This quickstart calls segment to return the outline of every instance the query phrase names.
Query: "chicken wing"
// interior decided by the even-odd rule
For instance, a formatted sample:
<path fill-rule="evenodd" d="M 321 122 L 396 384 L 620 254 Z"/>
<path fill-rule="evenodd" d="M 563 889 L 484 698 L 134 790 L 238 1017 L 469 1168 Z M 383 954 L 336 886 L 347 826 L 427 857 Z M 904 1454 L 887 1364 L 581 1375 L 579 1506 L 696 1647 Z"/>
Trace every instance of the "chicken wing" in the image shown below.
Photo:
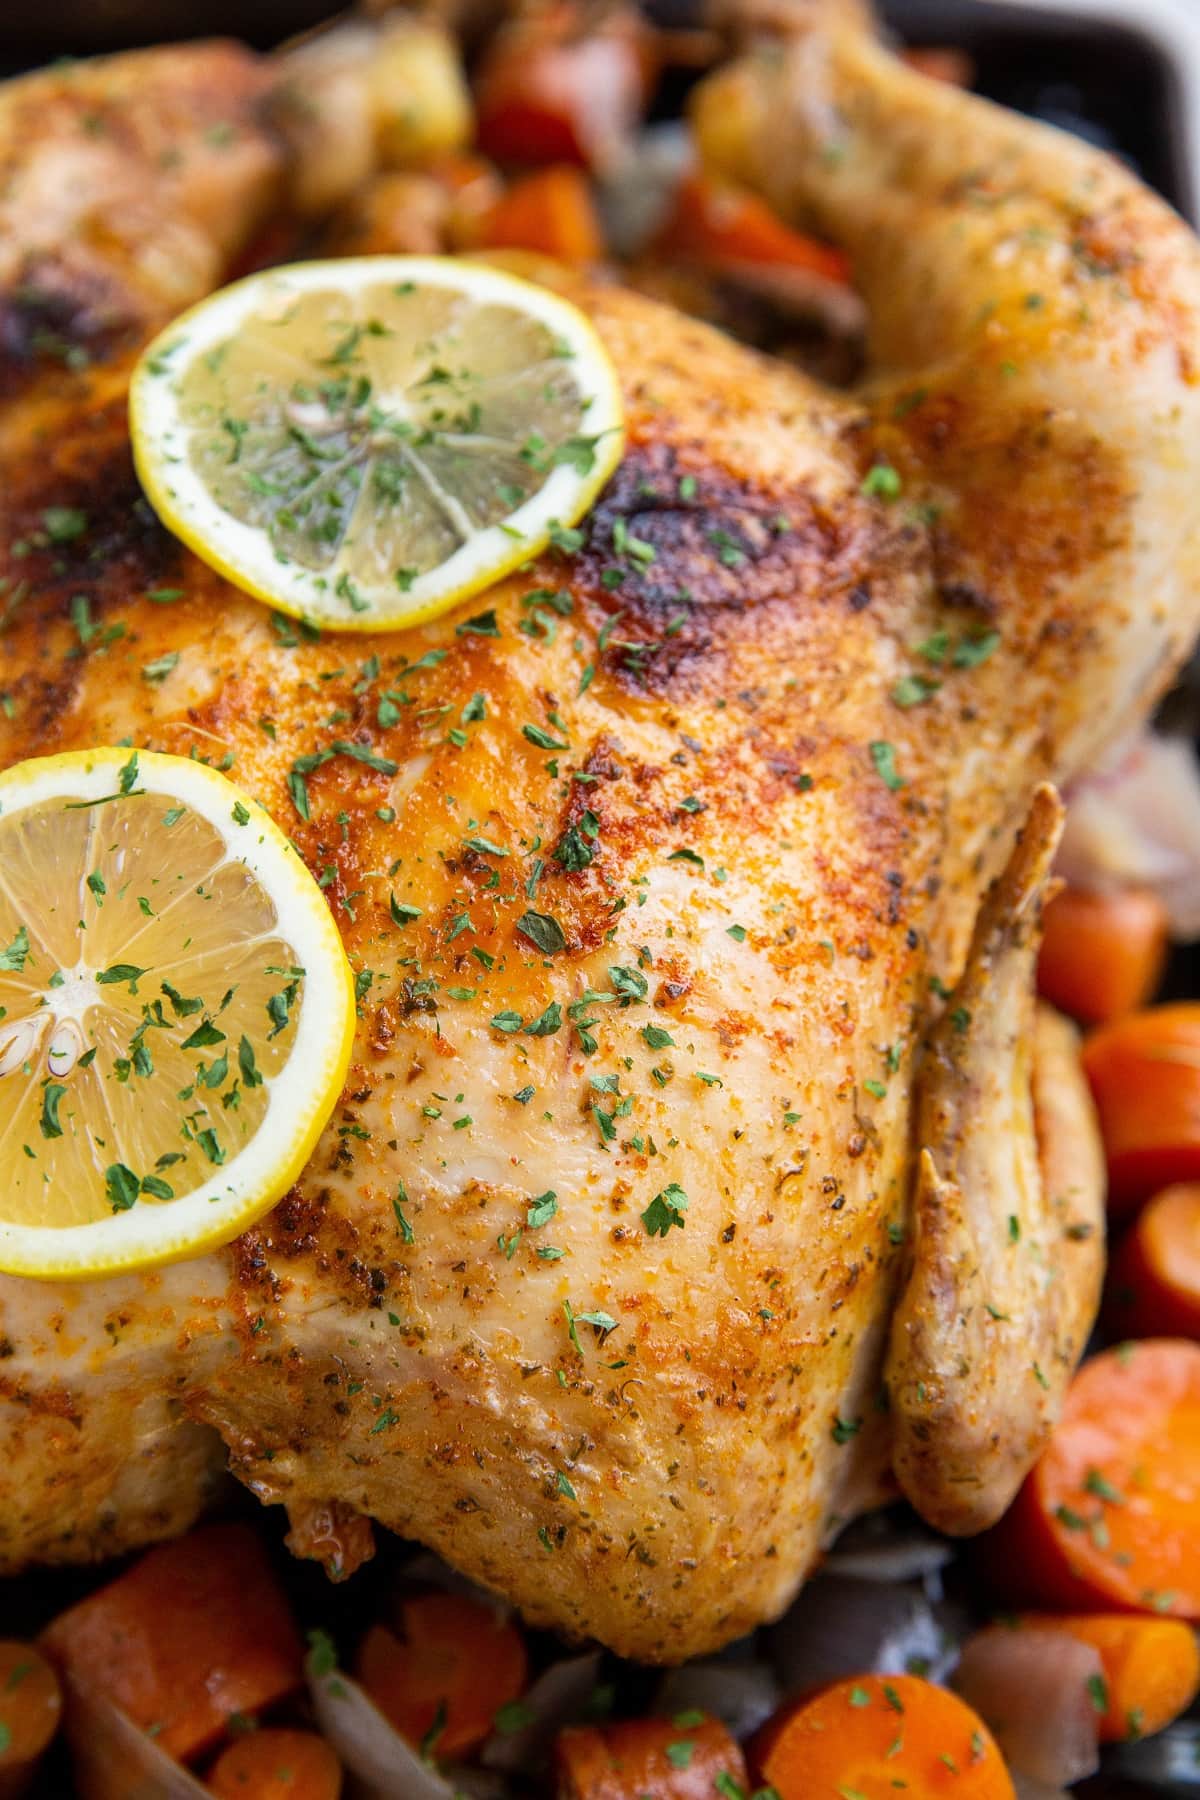
<path fill-rule="evenodd" d="M 905 1493 L 923 1516 L 947 1532 L 976 1532 L 999 1519 L 1050 1433 L 1063 1387 L 1079 1360 L 1097 1308 L 1103 1266 L 1104 1178 L 1089 1097 L 1079 1081 L 1072 1029 L 1048 1009 L 1037 1010 L 1034 988 L 1042 900 L 1061 832 L 1062 806 L 1050 788 L 1041 788 L 1006 869 L 981 906 L 966 967 L 930 1037 L 918 1083 L 912 1269 L 893 1318 L 886 1378 L 891 1401 L 894 1467 Z"/>

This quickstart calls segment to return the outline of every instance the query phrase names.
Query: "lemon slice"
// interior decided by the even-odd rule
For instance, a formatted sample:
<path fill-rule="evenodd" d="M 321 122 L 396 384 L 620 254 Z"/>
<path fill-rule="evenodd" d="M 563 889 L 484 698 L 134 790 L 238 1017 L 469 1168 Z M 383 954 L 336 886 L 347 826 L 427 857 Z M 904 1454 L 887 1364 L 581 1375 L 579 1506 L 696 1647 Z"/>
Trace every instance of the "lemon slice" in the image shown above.
<path fill-rule="evenodd" d="M 623 413 L 618 377 L 586 317 L 558 295 L 491 267 L 448 258 L 367 257 L 267 269 L 215 294 L 178 319 L 146 350 L 135 372 L 130 397 L 131 430 L 138 473 L 150 501 L 168 528 L 230 581 L 282 611 L 341 629 L 397 629 L 434 616 L 524 562 L 586 511 L 621 455 Z"/>
<path fill-rule="evenodd" d="M 0 774 L 0 1269 L 29 1276 L 79 1278 L 190 1256 L 229 1239 L 269 1208 L 299 1175 L 337 1099 L 348 1067 L 354 1024 L 353 983 L 341 941 L 320 891 L 293 848 L 260 806 L 202 763 L 141 751 L 105 748 L 24 762 Z"/>

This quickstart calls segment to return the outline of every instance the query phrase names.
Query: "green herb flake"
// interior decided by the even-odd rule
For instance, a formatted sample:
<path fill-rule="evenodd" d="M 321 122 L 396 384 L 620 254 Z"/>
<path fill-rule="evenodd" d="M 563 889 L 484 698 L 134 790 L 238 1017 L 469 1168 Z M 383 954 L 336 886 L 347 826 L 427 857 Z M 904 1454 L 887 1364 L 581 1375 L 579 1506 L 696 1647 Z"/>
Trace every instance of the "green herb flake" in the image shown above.
<path fill-rule="evenodd" d="M 74 542 L 86 532 L 88 525 L 87 514 L 78 508 L 66 506 L 52 506 L 45 509 L 42 515 L 43 528 L 51 543 L 58 545 Z"/>
<path fill-rule="evenodd" d="M 898 471 L 886 462 L 876 462 L 868 472 L 861 484 L 860 491 L 865 497 L 881 499 L 890 502 L 898 499 L 902 491 L 902 480 Z"/>
<path fill-rule="evenodd" d="M 0 951 L 0 971 L 22 972 L 30 952 L 30 944 L 27 928 L 22 924 L 13 939 L 7 947 Z"/>
<path fill-rule="evenodd" d="M 671 1183 L 653 1198 L 650 1204 L 641 1215 L 643 1225 L 651 1237 L 659 1236 L 665 1238 L 673 1227 L 683 1228 L 685 1223 L 683 1215 L 688 1205 L 688 1196 L 677 1183 Z"/>
<path fill-rule="evenodd" d="M 553 916 L 529 909 L 516 921 L 515 930 L 527 938 L 545 955 L 552 956 L 566 948 L 566 937 L 561 925 Z"/>
<path fill-rule="evenodd" d="M 1104 1675 L 1100 1673 L 1096 1673 L 1088 1677 L 1087 1684 L 1087 1689 L 1093 1708 L 1098 1714 L 1103 1715 L 1107 1712 L 1110 1704 L 1108 1687 Z"/>
<path fill-rule="evenodd" d="M 525 1035 L 540 1037 L 552 1035 L 560 1029 L 562 1022 L 562 1013 L 560 1003 L 552 1000 L 539 1016 L 523 1027 Z"/>
<path fill-rule="evenodd" d="M 896 766 L 896 754 L 894 746 L 889 742 L 882 740 L 874 740 L 868 746 L 870 755 L 875 771 L 891 791 L 895 792 L 905 787 L 906 781 L 899 773 Z"/>

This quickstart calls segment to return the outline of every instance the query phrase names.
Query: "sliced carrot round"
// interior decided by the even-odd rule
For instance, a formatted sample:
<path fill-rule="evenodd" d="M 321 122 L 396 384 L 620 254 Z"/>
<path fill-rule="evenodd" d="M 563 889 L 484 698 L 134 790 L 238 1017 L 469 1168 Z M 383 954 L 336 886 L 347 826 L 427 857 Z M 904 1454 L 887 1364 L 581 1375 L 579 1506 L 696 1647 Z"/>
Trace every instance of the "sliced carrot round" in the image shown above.
<path fill-rule="evenodd" d="M 721 1721 L 698 1713 L 677 1715 L 674 1719 L 650 1718 L 623 1721 L 601 1727 L 578 1727 L 561 1732 L 556 1747 L 557 1790 L 561 1800 L 694 1800 L 708 1800 L 719 1795 L 744 1795 L 748 1787 L 746 1766 L 741 1749 Z"/>
<path fill-rule="evenodd" d="M 1142 1209 L 1117 1252 L 1109 1274 L 1109 1311 L 1113 1323 L 1130 1336 L 1169 1334 L 1200 1339 L 1200 1183 L 1173 1185 L 1152 1198 Z"/>
<path fill-rule="evenodd" d="M 1189 1707 L 1200 1688 L 1200 1649 L 1194 1631 L 1181 1620 L 1142 1617 L 1130 1614 L 1094 1614 L 1090 1615 L 1030 1615 L 1023 1623 L 1060 1630 L 1096 1649 L 1102 1660 L 1104 1691 L 1096 1700 L 1104 1706 L 1098 1733 L 1102 1742 L 1127 1741 L 1157 1733 Z"/>
<path fill-rule="evenodd" d="M 440 1760 L 451 1760 L 471 1750 L 490 1734 L 496 1712 L 519 1697 L 527 1681 L 527 1657 L 519 1629 L 490 1605 L 453 1593 L 432 1593 L 403 1599 L 398 1609 L 400 1635 L 382 1625 L 371 1626 L 359 1647 L 357 1676 L 370 1697 L 405 1739 Z"/>
<path fill-rule="evenodd" d="M 1200 1345 L 1176 1339 L 1150 1339 L 1122 1346 L 1085 1362 L 1070 1388 L 1058 1427 L 997 1535 L 1004 1565 L 1041 1604 L 1072 1610 L 1128 1609 L 1198 1619 L 1200 1610 Z"/>
<path fill-rule="evenodd" d="M 1162 900 L 1150 889 L 1132 888 L 1104 895 L 1069 887 L 1057 894 L 1045 909 L 1038 972 L 1039 991 L 1056 1006 L 1084 1024 L 1101 1024 L 1123 1016 L 1149 1001 L 1162 974 L 1167 944 L 1167 912 Z"/>
<path fill-rule="evenodd" d="M 222 1800 L 339 1800 L 342 1789 L 342 1770 L 332 1748 L 315 1732 L 283 1728 L 267 1728 L 248 1733 L 229 1744 L 208 1773 L 207 1786 Z"/>
<path fill-rule="evenodd" d="M 1108 1164 L 1110 1209 L 1118 1215 L 1130 1211 L 1151 1194 L 1170 1183 L 1200 1179 L 1200 1002 L 1184 1002 L 1135 1013 L 1094 1033 L 1084 1045 L 1083 1060 L 1099 1114 Z"/>
<path fill-rule="evenodd" d="M 32 1764 L 44 1751 L 57 1731 L 62 1709 L 61 1689 L 54 1669 L 35 1647 L 23 1642 L 0 1640 L 0 1792 L 4 1792 L 3 1782 L 6 1774 Z"/>
<path fill-rule="evenodd" d="M 759 1761 L 763 1778 L 783 1800 L 895 1800 L 899 1791 L 931 1800 L 1014 1800 L 1014 1789 L 999 1750 L 983 1722 L 956 1694 L 917 1677 L 867 1675 L 838 1682 L 797 1706 L 777 1724 L 769 1725 Z"/>

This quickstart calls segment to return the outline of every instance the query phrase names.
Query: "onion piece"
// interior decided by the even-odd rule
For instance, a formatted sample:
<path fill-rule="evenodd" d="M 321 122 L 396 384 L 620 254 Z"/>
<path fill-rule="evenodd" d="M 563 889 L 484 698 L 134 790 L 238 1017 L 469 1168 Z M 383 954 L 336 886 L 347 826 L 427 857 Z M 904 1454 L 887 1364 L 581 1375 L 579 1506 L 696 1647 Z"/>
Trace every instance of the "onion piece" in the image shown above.
<path fill-rule="evenodd" d="M 407 1800 L 452 1800 L 463 1791 L 463 1782 L 446 1777 L 419 1756 L 374 1704 L 360 1685 L 338 1668 L 316 1670 L 311 1653 L 306 1664 L 306 1674 L 317 1725 L 339 1756 L 346 1770 L 358 1780 L 364 1800 L 392 1800 L 400 1794 Z"/>
<path fill-rule="evenodd" d="M 694 163 L 695 151 L 689 131 L 680 120 L 648 126 L 605 171 L 597 193 L 606 239 L 616 255 L 626 258 L 642 253 L 667 220 L 679 183 Z"/>
<path fill-rule="evenodd" d="M 903 1582 L 935 1574 L 952 1562 L 957 1551 L 951 1542 L 927 1529 L 915 1519 L 895 1519 L 881 1512 L 867 1515 L 842 1534 L 833 1550 L 827 1554 L 822 1565 L 823 1572 L 879 1582 Z"/>
<path fill-rule="evenodd" d="M 1193 1718 L 1175 1723 L 1156 1735 L 1115 1749 L 1105 1763 L 1122 1776 L 1155 1791 L 1184 1800 L 1194 1800 L 1200 1793 L 1200 1719 Z"/>
<path fill-rule="evenodd" d="M 652 1711 L 670 1717 L 698 1710 L 720 1720 L 735 1738 L 747 1738 L 776 1711 L 782 1698 L 780 1686 L 770 1665 L 760 1660 L 714 1660 L 691 1662 L 669 1671 L 660 1683 Z"/>
<path fill-rule="evenodd" d="M 808 1584 L 781 1620 L 767 1631 L 767 1642 L 772 1663 L 784 1691 L 819 1685 L 856 1673 L 903 1673 L 918 1667 L 936 1681 L 946 1676 L 956 1654 L 945 1616 L 936 1610 L 920 1587 L 823 1574 Z"/>
<path fill-rule="evenodd" d="M 211 1791 L 106 1698 L 65 1677 L 65 1731 L 70 1750 L 75 1789 L 80 1800 L 211 1800 Z"/>
<path fill-rule="evenodd" d="M 1117 886 L 1135 884 L 1154 888 L 1167 907 L 1172 937 L 1186 941 L 1200 936 L 1200 765 L 1188 741 L 1146 731 L 1069 789 L 1067 820 L 1055 870 L 1076 886 L 1102 892 Z"/>
<path fill-rule="evenodd" d="M 509 1733 L 494 1731 L 480 1753 L 480 1760 L 487 1768 L 533 1775 L 545 1764 L 560 1729 L 584 1719 L 596 1686 L 602 1654 L 598 1651 L 552 1663 L 530 1686 L 519 1702 L 529 1721 Z"/>
<path fill-rule="evenodd" d="M 1099 1768 L 1099 1713 L 1091 1689 L 1102 1691 L 1103 1665 L 1097 1649 L 1060 1631 L 1041 1627 L 986 1626 L 965 1643 L 952 1686 L 986 1721 L 1010 1766 L 1033 1779 L 1052 1787 L 1068 1786 Z"/>
<path fill-rule="evenodd" d="M 1065 1790 L 1058 1787 L 1051 1787 L 1033 1780 L 1017 1771 L 1010 1771 L 1018 1800 L 1072 1800 L 1072 1796 Z"/>
<path fill-rule="evenodd" d="M 512 1617 L 512 1607 L 495 1593 L 475 1583 L 431 1552 L 420 1551 L 401 1565 L 397 1572 L 397 1585 L 404 1591 L 433 1589 L 454 1594 L 490 1609 L 502 1620 Z"/>

